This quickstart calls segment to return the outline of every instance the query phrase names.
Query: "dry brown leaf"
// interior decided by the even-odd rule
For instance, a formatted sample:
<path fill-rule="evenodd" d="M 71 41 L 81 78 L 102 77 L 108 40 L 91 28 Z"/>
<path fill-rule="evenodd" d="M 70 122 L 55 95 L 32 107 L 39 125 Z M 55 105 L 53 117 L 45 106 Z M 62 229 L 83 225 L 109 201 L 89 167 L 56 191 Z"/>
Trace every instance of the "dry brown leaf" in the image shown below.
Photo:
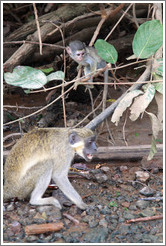
<path fill-rule="evenodd" d="M 150 102 L 151 102 L 153 98 L 155 93 L 155 89 L 153 85 L 151 84 L 149 84 L 144 95 L 138 96 L 140 97 L 135 98 L 134 102 L 130 108 L 130 116 L 129 118 L 133 121 L 134 121 L 138 118 L 141 113 L 143 113 L 148 106 Z"/>
<path fill-rule="evenodd" d="M 116 108 L 112 116 L 111 121 L 117 126 L 121 116 L 122 116 L 123 113 L 126 109 L 128 107 L 131 105 L 133 98 L 137 97 L 139 95 L 144 93 L 140 90 L 135 90 L 133 91 L 128 93 L 120 102 Z"/>
<path fill-rule="evenodd" d="M 154 138 L 157 139 L 158 134 L 161 128 L 161 123 L 157 117 L 157 116 L 152 113 L 146 111 L 146 112 L 149 116 L 152 124 L 152 130 Z"/>

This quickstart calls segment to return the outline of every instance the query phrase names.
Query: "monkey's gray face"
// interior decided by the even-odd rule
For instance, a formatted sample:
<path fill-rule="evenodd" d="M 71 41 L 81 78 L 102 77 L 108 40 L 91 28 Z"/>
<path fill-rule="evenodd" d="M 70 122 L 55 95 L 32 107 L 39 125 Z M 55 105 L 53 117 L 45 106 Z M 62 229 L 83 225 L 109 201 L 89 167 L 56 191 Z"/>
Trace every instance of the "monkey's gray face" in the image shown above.
<path fill-rule="evenodd" d="M 83 50 L 78 50 L 80 51 L 76 51 L 76 55 L 75 59 L 79 62 L 80 62 L 84 59 L 85 51 Z"/>
<path fill-rule="evenodd" d="M 92 136 L 88 138 L 85 140 L 85 145 L 83 149 L 84 160 L 85 159 L 87 161 L 91 161 L 93 157 L 93 156 L 97 151 L 97 147 L 95 141 L 95 136 Z"/>
<path fill-rule="evenodd" d="M 72 147 L 75 151 L 75 153 L 79 155 L 85 159 L 87 161 L 91 161 L 93 157 L 93 156 L 96 152 L 97 151 L 97 147 L 95 141 L 95 137 L 94 135 L 83 139 L 78 136 L 74 131 L 69 137 L 69 141 Z"/>

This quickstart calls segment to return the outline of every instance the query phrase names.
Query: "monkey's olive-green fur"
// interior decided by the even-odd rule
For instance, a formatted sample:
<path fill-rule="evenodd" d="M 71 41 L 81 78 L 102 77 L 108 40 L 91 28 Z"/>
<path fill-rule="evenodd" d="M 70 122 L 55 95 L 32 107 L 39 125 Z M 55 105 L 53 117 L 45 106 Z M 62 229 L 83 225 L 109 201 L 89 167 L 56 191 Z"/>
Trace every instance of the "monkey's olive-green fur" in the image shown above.
<path fill-rule="evenodd" d="M 54 197 L 46 198 L 42 198 L 43 195 L 51 179 L 53 179 L 62 191 L 80 208 L 84 209 L 85 205 L 80 197 L 69 182 L 67 175 L 72 161 L 77 150 L 77 146 L 79 146 L 79 154 L 86 159 L 88 155 L 84 156 L 87 150 L 90 154 L 96 151 L 95 148 L 90 150 L 91 147 L 85 147 L 85 142 L 95 134 L 90 129 L 82 128 L 77 128 L 73 129 L 69 128 L 36 128 L 25 134 L 15 145 L 10 152 L 5 164 L 4 171 L 4 191 L 3 189 L 4 201 L 14 197 L 21 199 L 28 197 L 31 197 L 30 202 L 32 204 L 41 205 L 50 204 L 61 207 L 58 201 Z M 71 135 L 73 140 L 70 142 Z M 80 150 L 80 145 L 83 148 Z"/>

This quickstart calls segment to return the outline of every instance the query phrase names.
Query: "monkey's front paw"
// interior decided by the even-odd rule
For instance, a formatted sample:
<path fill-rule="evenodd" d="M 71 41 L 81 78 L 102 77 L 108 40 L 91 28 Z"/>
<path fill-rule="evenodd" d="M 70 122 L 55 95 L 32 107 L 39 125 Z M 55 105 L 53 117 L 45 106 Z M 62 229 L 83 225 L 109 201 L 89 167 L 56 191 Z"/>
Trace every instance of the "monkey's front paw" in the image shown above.
<path fill-rule="evenodd" d="M 88 205 L 83 202 L 81 204 L 77 205 L 80 209 L 84 210 L 88 208 Z"/>
<path fill-rule="evenodd" d="M 53 205 L 58 208 L 61 209 L 62 209 L 62 207 L 59 202 L 58 200 L 54 199 L 53 201 Z"/>

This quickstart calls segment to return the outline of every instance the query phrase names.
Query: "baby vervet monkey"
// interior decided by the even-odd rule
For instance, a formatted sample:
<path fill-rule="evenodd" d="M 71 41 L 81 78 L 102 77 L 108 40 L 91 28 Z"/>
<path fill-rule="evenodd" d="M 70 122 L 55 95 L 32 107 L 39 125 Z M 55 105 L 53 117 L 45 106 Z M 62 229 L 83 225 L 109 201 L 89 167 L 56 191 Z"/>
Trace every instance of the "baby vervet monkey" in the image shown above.
<path fill-rule="evenodd" d="M 69 44 L 66 48 L 66 50 L 70 57 L 78 63 L 79 65 L 84 67 L 84 73 L 86 77 L 89 74 L 90 80 L 89 78 L 88 82 L 93 82 L 93 75 L 89 73 L 94 73 L 97 69 L 105 68 L 107 64 L 106 63 L 105 61 L 101 59 L 96 50 L 94 47 L 87 46 L 86 47 L 84 43 L 78 40 L 76 40 L 69 43 Z M 108 69 L 106 69 L 104 73 L 104 82 L 108 82 Z M 91 88 L 93 88 L 93 84 L 92 86 L 87 85 Z"/>
<path fill-rule="evenodd" d="M 46 198 L 42 197 L 52 178 L 55 183 L 69 199 L 81 209 L 86 209 L 87 205 L 83 201 L 81 197 L 73 187 L 69 181 L 68 177 L 68 173 L 70 166 L 75 154 L 77 154 L 84 158 L 86 161 L 90 161 L 93 157 L 93 155 L 97 150 L 94 133 L 89 129 L 85 128 L 77 128 L 73 129 L 69 128 L 35 128 L 35 129 L 24 135 L 15 145 L 12 149 L 7 158 L 4 169 L 4 179 L 5 179 L 3 195 L 5 200 L 15 197 L 19 199 L 23 199 L 30 196 L 30 204 L 35 205 L 53 205 L 61 209 L 62 208 L 58 200 L 51 196 Z"/>

